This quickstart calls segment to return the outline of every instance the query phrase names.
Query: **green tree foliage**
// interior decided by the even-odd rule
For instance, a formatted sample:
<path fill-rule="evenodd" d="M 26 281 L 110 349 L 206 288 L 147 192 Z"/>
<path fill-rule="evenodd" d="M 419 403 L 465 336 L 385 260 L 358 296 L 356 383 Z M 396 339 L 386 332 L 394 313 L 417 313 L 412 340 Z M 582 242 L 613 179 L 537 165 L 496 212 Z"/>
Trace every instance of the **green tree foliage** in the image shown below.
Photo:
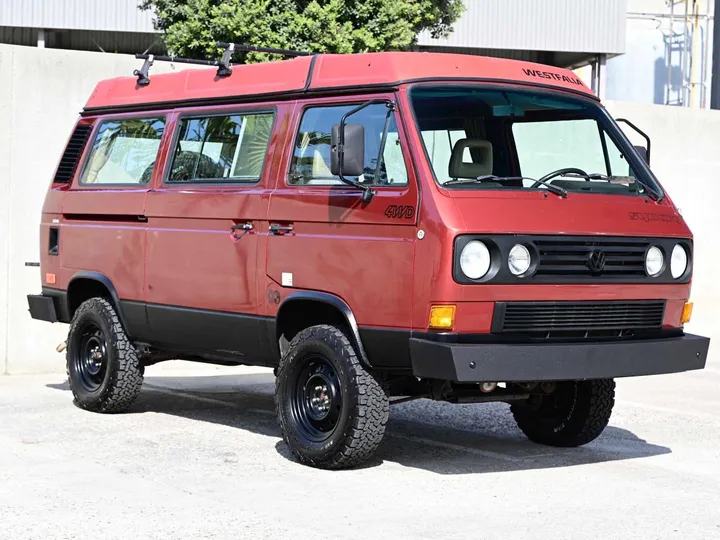
<path fill-rule="evenodd" d="M 392 50 L 407 50 L 414 45 L 419 32 L 429 30 L 434 37 L 444 37 L 452 31 L 452 25 L 463 11 L 462 0 L 141 0 L 142 9 L 152 9 L 156 15 L 156 28 L 164 33 L 164 39 L 170 53 L 179 56 L 201 58 L 217 58 L 218 50 L 214 43 L 221 41 L 229 41 L 251 45 L 334 53 L 368 52 Z M 268 55 L 251 53 L 244 59 L 249 62 L 268 60 Z"/>

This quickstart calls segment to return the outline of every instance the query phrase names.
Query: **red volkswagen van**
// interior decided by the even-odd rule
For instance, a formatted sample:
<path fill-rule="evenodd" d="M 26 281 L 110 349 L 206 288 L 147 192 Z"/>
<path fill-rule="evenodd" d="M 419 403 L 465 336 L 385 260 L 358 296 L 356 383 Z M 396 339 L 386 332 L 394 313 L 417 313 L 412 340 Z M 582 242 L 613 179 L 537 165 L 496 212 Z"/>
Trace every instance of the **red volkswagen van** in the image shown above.
<path fill-rule="evenodd" d="M 598 437 L 609 421 L 614 401 L 614 378 L 679 372 L 704 368 L 710 340 L 683 332 L 689 318 L 693 244 L 689 229 L 648 166 L 650 148 L 636 149 L 587 87 L 571 71 L 503 59 L 422 53 L 302 56 L 281 62 L 203 69 L 150 76 L 151 57 L 136 75 L 100 82 L 81 113 L 47 193 L 41 221 L 42 294 L 28 296 L 32 318 L 69 323 L 66 369 L 77 406 L 100 413 L 127 410 L 140 391 L 145 367 L 169 359 L 275 368 L 277 414 L 284 439 L 299 461 L 322 468 L 348 468 L 368 458 L 382 441 L 391 403 L 420 397 L 457 403 L 507 401 L 519 427 L 532 441 L 553 446 L 579 446 Z"/>

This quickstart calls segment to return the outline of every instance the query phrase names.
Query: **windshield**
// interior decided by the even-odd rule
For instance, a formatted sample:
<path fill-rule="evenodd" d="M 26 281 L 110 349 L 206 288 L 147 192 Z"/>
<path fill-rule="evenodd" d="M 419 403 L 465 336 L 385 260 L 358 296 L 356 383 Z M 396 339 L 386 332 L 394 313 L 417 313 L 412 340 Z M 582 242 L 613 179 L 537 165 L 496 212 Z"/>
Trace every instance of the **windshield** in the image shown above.
<path fill-rule="evenodd" d="M 556 192 L 579 192 L 614 193 L 630 195 L 661 194 L 661 190 L 629 143 L 599 105 L 589 100 L 560 96 L 543 91 L 512 91 L 474 86 L 415 86 L 410 93 L 412 105 L 428 158 L 438 182 L 449 189 L 550 189 Z"/>

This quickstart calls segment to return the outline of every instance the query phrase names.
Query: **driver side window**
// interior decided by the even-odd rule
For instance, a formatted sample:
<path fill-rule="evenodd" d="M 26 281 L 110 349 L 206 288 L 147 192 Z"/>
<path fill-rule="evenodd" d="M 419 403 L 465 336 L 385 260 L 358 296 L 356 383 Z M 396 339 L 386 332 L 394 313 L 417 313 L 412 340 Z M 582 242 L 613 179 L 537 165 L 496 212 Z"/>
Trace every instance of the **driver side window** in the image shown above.
<path fill-rule="evenodd" d="M 342 181 L 330 172 L 331 134 L 333 125 L 339 124 L 342 116 L 357 105 L 345 105 L 341 106 L 317 107 L 308 108 L 303 114 L 299 130 L 296 136 L 289 183 L 293 185 L 343 185 Z M 369 106 L 346 119 L 348 123 L 364 125 L 365 134 L 365 153 L 364 172 L 360 177 L 352 179 L 361 183 L 375 185 L 407 185 L 408 178 L 394 115 L 386 105 L 379 104 Z M 382 151 L 382 139 L 389 113 L 388 131 Z"/>

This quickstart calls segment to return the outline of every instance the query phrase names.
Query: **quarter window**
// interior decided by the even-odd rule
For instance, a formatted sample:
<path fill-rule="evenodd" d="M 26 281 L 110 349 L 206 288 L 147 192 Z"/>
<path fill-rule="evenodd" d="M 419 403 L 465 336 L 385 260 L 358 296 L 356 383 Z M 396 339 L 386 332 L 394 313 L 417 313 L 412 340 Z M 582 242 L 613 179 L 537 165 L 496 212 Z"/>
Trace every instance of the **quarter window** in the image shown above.
<path fill-rule="evenodd" d="M 148 118 L 140 119 L 139 118 L 106 121 L 101 124 L 95 137 L 87 164 L 79 181 L 83 184 L 147 184 L 152 176 L 154 165 L 165 127 L 165 120 L 161 118 Z"/>
<path fill-rule="evenodd" d="M 187 118 L 180 120 L 178 144 L 175 150 L 171 169 L 168 179 L 168 183 L 197 182 L 258 182 L 262 173 L 273 124 L 274 115 L 270 113 L 255 113 Z"/>
<path fill-rule="evenodd" d="M 385 104 L 369 105 L 347 119 L 347 123 L 362 124 L 365 130 L 365 154 L 364 173 L 354 180 L 364 184 L 381 185 L 407 185 L 408 178 L 394 115 Z M 303 115 L 295 143 L 290 183 L 297 185 L 343 185 L 342 181 L 330 172 L 331 140 L 332 126 L 340 123 L 341 117 L 357 105 L 317 107 L 307 109 Z M 388 131 L 384 147 L 381 152 L 382 141 L 386 123 L 388 127 Z"/>

